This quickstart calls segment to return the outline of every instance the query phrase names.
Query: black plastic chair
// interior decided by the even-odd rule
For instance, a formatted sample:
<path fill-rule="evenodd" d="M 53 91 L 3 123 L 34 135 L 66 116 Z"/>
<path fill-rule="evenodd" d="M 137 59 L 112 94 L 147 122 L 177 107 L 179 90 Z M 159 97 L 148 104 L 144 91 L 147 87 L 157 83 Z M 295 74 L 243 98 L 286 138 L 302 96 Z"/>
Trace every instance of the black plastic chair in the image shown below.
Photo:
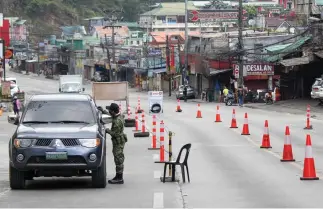
<path fill-rule="evenodd" d="M 165 179 L 166 175 L 167 165 L 172 167 L 172 181 L 175 181 L 176 165 L 178 165 L 181 167 L 181 171 L 182 175 L 183 183 L 185 183 L 185 172 L 184 167 L 186 167 L 186 170 L 188 178 L 188 182 L 190 182 L 190 179 L 188 165 L 187 163 L 191 147 L 191 143 L 184 145 L 181 149 L 179 153 L 176 161 L 162 162 L 159 163 L 164 163 L 164 170 L 163 179 L 163 183 L 165 183 Z M 184 159 L 183 162 L 180 162 L 181 157 L 183 150 L 186 150 L 186 154 Z"/>

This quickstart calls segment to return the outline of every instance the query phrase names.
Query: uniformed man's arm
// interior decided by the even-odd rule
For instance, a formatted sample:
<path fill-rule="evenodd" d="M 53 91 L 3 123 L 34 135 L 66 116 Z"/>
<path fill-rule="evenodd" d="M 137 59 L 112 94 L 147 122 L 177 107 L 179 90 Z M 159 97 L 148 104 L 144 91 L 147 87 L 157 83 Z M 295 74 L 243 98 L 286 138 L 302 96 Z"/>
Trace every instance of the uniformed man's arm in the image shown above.
<path fill-rule="evenodd" d="M 123 132 L 123 124 L 121 120 L 116 120 L 116 124 L 113 126 L 114 128 L 109 130 L 108 132 L 111 136 L 112 137 L 116 137 L 120 136 Z"/>

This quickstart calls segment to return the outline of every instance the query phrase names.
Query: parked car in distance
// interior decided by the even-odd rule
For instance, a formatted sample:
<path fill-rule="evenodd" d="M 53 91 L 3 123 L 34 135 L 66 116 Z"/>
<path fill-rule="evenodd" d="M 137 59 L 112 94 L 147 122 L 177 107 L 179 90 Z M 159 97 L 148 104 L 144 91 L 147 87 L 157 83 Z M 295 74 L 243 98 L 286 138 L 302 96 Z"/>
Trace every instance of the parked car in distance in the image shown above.
<path fill-rule="evenodd" d="M 186 85 L 187 87 L 187 99 L 195 99 L 195 93 L 193 87 Z M 179 99 L 184 99 L 184 95 L 183 93 L 184 89 L 184 85 L 180 85 L 176 91 L 176 98 Z"/>
<path fill-rule="evenodd" d="M 322 103 L 323 105 L 323 79 L 321 78 L 316 78 L 316 79 L 312 86 L 311 97 L 313 99 L 315 99 L 319 101 L 321 105 Z"/>
<path fill-rule="evenodd" d="M 90 95 L 74 93 L 68 94 L 58 94 L 51 94 L 35 95 L 31 97 L 27 106 L 20 117 L 13 120 L 8 118 L 8 122 L 17 125 L 17 128 L 9 141 L 9 167 L 10 187 L 13 189 L 24 189 L 26 180 L 32 180 L 36 177 L 54 177 L 91 176 L 93 188 L 106 188 L 106 136 L 104 124 L 109 123 L 104 120 L 112 117 L 103 114 L 98 110 L 94 101 Z"/>

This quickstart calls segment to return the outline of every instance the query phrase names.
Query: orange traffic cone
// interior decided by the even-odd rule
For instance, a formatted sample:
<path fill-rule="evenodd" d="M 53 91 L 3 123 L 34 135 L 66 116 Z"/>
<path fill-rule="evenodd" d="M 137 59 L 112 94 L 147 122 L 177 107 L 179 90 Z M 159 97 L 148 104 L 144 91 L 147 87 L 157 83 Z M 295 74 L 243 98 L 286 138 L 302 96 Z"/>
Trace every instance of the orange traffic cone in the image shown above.
<path fill-rule="evenodd" d="M 286 126 L 285 134 L 284 147 L 283 152 L 283 156 L 281 160 L 281 162 L 292 162 L 296 160 L 293 157 L 292 145 L 291 144 L 290 133 L 289 126 Z"/>
<path fill-rule="evenodd" d="M 219 111 L 219 106 L 217 106 L 216 113 L 216 118 L 215 122 L 222 122 L 221 119 Z"/>
<path fill-rule="evenodd" d="M 248 115 L 249 114 L 245 113 L 245 117 L 244 121 L 243 128 L 241 135 L 250 135 L 249 130 L 248 119 Z"/>
<path fill-rule="evenodd" d="M 182 110 L 180 106 L 180 100 L 178 98 L 177 103 L 177 107 L 176 112 L 182 112 Z"/>
<path fill-rule="evenodd" d="M 198 109 L 196 118 L 202 118 L 202 116 L 200 108 L 200 104 L 198 104 Z"/>
<path fill-rule="evenodd" d="M 265 124 L 263 136 L 262 143 L 263 144 L 259 147 L 262 148 L 267 149 L 272 148 L 270 144 L 270 138 L 268 124 L 268 120 L 265 120 Z"/>
<path fill-rule="evenodd" d="M 304 129 L 310 130 L 313 129 L 313 128 L 310 121 L 310 116 L 311 118 L 310 113 L 310 105 L 307 105 L 307 113 L 306 118 L 307 116 L 306 121 L 306 127 Z"/>
<path fill-rule="evenodd" d="M 300 177 L 300 180 L 319 180 L 319 177 L 316 176 L 315 164 L 314 159 L 312 153 L 312 148 L 311 139 L 310 135 L 307 135 L 306 140 L 306 149 L 304 163 L 303 173 L 303 177 Z"/>
<path fill-rule="evenodd" d="M 235 109 L 233 109 L 232 116 L 231 127 L 229 128 L 238 128 L 235 114 Z"/>

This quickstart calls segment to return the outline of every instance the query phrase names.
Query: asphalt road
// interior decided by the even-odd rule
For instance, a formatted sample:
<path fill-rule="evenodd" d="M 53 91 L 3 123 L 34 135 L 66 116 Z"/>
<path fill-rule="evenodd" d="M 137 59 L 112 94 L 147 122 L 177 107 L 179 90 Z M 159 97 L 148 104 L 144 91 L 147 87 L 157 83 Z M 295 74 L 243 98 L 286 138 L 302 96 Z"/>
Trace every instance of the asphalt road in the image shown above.
<path fill-rule="evenodd" d="M 91 189 L 89 179 L 38 179 L 29 183 L 27 191 L 10 191 L 8 183 L 8 160 L 7 145 L 8 139 L 15 127 L 7 123 L 4 116 L 0 117 L 0 187 L 0 207 L 31 207 L 35 208 L 46 207 L 73 207 L 146 208 L 196 208 L 237 207 L 323 207 L 322 193 L 323 189 L 323 143 L 321 139 L 323 121 L 312 118 L 313 130 L 305 131 L 305 114 L 293 114 L 255 109 L 235 107 L 237 113 L 238 129 L 229 129 L 233 107 L 227 107 L 220 105 L 222 123 L 215 123 L 216 104 L 202 103 L 201 107 L 203 119 L 196 119 L 197 103 L 191 102 L 181 103 L 182 113 L 175 113 L 176 101 L 168 99 L 166 95 L 164 102 L 164 114 L 158 118 L 158 122 L 163 119 L 167 129 L 175 133 L 173 140 L 173 150 L 176 157 L 181 146 L 187 143 L 191 143 L 192 147 L 189 158 L 189 164 L 191 183 L 161 183 L 159 179 L 163 166 L 152 163 L 158 156 L 158 151 L 151 151 L 147 150 L 151 142 L 151 138 L 132 138 L 133 133 L 131 128 L 127 128 L 129 140 L 126 148 L 125 185 L 108 185 L 106 189 Z M 9 73 L 17 78 L 22 89 L 31 94 L 45 92 L 56 92 L 58 88 L 58 82 L 41 78 Z M 305 138 L 307 133 L 311 134 L 317 173 L 322 179 L 318 181 L 300 181 L 305 153 Z M 283 147 L 285 126 L 290 125 L 295 163 L 280 163 Z M 259 149 L 261 143 L 265 120 L 269 120 L 269 127 L 272 147 L 269 151 Z M 136 106 L 138 95 L 142 101 L 141 106 L 147 111 L 148 104 L 146 93 L 132 92 L 130 96 L 131 106 Z M 249 115 L 250 136 L 241 136 L 242 124 L 245 111 Z M 107 162 L 109 179 L 114 175 L 114 167 L 111 153 Z M 148 128 L 151 129 L 151 117 L 146 115 Z M 177 173 L 180 180 L 181 175 Z"/>

